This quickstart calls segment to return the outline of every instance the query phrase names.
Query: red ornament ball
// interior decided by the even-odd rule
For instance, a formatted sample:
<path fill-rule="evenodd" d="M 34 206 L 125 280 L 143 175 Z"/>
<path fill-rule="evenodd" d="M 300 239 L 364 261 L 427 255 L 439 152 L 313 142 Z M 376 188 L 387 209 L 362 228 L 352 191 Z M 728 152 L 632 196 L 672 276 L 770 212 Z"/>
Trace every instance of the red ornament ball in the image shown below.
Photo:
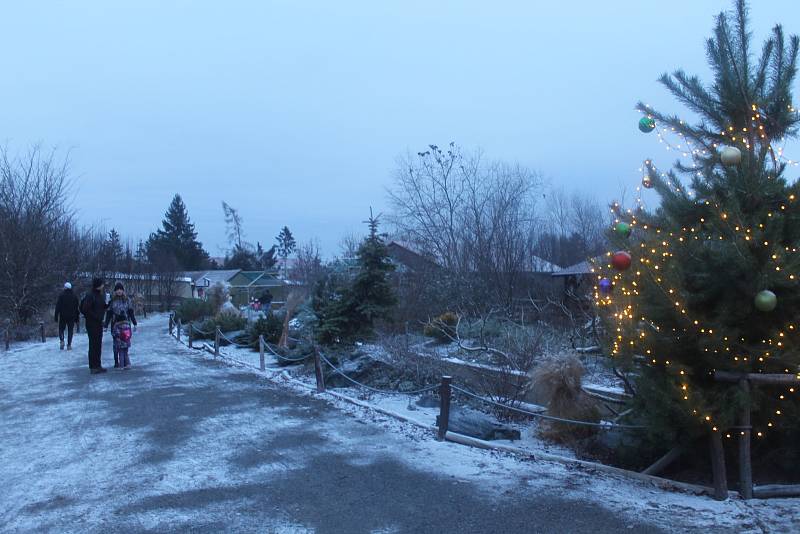
<path fill-rule="evenodd" d="M 624 271 L 630 268 L 632 260 L 630 254 L 624 251 L 618 251 L 613 254 L 611 259 L 611 263 L 614 268 L 619 271 Z"/>

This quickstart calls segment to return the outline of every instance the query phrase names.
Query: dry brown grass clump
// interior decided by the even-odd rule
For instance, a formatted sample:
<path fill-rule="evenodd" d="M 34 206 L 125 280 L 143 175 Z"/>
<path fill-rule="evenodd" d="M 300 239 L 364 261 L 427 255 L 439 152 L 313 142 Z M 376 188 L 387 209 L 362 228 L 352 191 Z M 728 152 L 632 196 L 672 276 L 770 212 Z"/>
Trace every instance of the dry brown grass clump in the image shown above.
<path fill-rule="evenodd" d="M 588 396 L 581 388 L 584 371 L 582 364 L 574 355 L 563 359 L 549 361 L 535 368 L 531 374 L 531 385 L 537 395 L 544 399 L 548 408 L 547 414 L 562 418 L 581 421 L 600 422 L 600 413 L 595 400 Z M 557 442 L 571 442 L 589 437 L 596 433 L 597 427 L 549 421 L 542 421 L 542 436 Z"/>

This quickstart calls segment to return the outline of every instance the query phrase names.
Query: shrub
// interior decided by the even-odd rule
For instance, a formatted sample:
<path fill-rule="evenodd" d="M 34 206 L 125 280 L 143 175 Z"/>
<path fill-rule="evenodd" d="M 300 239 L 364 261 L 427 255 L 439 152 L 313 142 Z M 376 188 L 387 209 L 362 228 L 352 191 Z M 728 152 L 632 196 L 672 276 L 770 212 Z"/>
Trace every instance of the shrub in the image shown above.
<path fill-rule="evenodd" d="M 207 300 L 210 304 L 212 309 L 212 315 L 219 313 L 223 305 L 228 301 L 229 291 L 227 287 L 221 283 L 217 283 L 208 290 L 207 295 Z"/>
<path fill-rule="evenodd" d="M 425 335 L 436 339 L 441 342 L 451 342 L 456 336 L 456 330 L 455 328 L 458 323 L 458 316 L 454 313 L 448 311 L 433 319 L 425 325 L 424 330 Z"/>
<path fill-rule="evenodd" d="M 257 341 L 261 334 L 267 342 L 274 344 L 279 342 L 282 333 L 284 316 L 282 314 L 276 313 L 271 313 L 264 317 L 259 319 L 251 325 L 248 331 L 251 343 Z"/>
<path fill-rule="evenodd" d="M 551 361 L 540 366 L 533 373 L 533 390 L 540 392 L 547 400 L 548 414 L 562 418 L 596 423 L 600 421 L 600 413 L 596 402 L 582 391 L 582 378 L 584 374 L 584 367 L 576 357 L 569 357 L 564 359 Z M 569 423 L 550 422 L 542 424 L 544 436 L 558 442 L 568 442 L 593 436 L 597 431 L 596 427 L 577 425 Z"/>
<path fill-rule="evenodd" d="M 224 333 L 243 330 L 247 327 L 247 320 L 243 317 L 232 314 L 221 313 L 210 319 L 205 320 L 198 328 L 203 332 L 194 332 L 197 339 L 213 339 L 217 328 L 219 327 L 220 331 Z"/>
<path fill-rule="evenodd" d="M 175 318 L 180 320 L 184 324 L 193 321 L 197 321 L 214 315 L 215 313 L 210 302 L 198 299 L 189 299 L 183 301 L 178 307 L 175 312 Z"/>

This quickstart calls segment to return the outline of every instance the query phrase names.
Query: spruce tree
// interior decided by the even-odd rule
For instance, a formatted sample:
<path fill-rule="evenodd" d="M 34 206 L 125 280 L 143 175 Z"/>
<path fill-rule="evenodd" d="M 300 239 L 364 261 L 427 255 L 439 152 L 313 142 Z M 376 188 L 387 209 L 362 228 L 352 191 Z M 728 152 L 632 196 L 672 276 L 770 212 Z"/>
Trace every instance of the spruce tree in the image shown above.
<path fill-rule="evenodd" d="M 116 272 L 120 267 L 124 256 L 124 252 L 120 235 L 116 230 L 112 228 L 102 246 L 101 254 L 102 270 L 106 272 Z"/>
<path fill-rule="evenodd" d="M 357 256 L 359 269 L 354 281 L 351 292 L 355 304 L 355 308 L 365 329 L 371 330 L 375 321 L 381 319 L 386 320 L 390 318 L 391 312 L 398 300 L 390 283 L 389 276 L 394 270 L 394 266 L 391 262 L 383 237 L 378 233 L 378 218 L 370 214 L 368 221 L 369 233 L 358 249 Z"/>
<path fill-rule="evenodd" d="M 745 1 L 737 0 L 733 13 L 720 13 L 706 51 L 714 80 L 708 85 L 681 70 L 661 76 L 660 82 L 699 119 L 692 122 L 639 103 L 641 131 L 655 130 L 668 146 L 682 155 L 671 170 L 661 172 L 651 158 L 643 164 L 643 187 L 654 189 L 661 201 L 653 211 L 640 206 L 628 211 L 615 204 L 618 221 L 612 235 L 615 249 L 597 269 L 596 302 L 605 312 L 609 348 L 618 366 L 629 370 L 636 390 L 636 413 L 650 427 L 650 437 L 666 446 L 713 432 L 737 436 L 737 415 L 744 409 L 752 409 L 753 436 L 777 443 L 797 426 L 798 404 L 795 386 L 757 386 L 748 393 L 733 384 L 714 379 L 720 371 L 738 373 L 786 373 L 790 381 L 798 372 L 800 341 L 800 193 L 777 147 L 797 134 L 800 117 L 793 106 L 791 88 L 796 72 L 798 37 L 785 38 L 781 26 L 775 26 L 757 58 L 753 58 Z"/>
<path fill-rule="evenodd" d="M 207 267 L 209 260 L 209 256 L 197 239 L 197 233 L 193 224 L 190 220 L 186 207 L 179 194 L 175 194 L 162 222 L 162 228 L 151 235 L 147 242 L 148 258 L 153 263 L 175 263 L 181 270 L 199 270 Z"/>
<path fill-rule="evenodd" d="M 321 343 L 348 342 L 360 337 L 366 337 L 372 334 L 377 320 L 389 320 L 397 299 L 388 277 L 394 269 L 382 236 L 378 232 L 378 218 L 371 215 L 367 223 L 370 230 L 369 234 L 360 245 L 357 253 L 358 263 L 355 277 L 348 277 L 345 273 L 333 271 L 317 283 L 312 301 L 312 306 L 317 316 L 316 336 Z"/>
<path fill-rule="evenodd" d="M 296 241 L 288 227 L 284 226 L 276 238 L 277 244 L 277 255 L 283 260 L 284 276 L 288 276 L 287 260 L 290 255 L 296 250 Z"/>

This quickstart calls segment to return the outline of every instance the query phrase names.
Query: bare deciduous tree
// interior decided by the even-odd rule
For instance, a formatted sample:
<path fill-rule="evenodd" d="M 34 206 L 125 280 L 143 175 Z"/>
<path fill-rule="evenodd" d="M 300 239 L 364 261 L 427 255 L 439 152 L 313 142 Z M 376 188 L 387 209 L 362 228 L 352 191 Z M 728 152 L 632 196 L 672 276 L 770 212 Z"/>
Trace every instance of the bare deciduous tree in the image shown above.
<path fill-rule="evenodd" d="M 14 321 L 21 323 L 41 314 L 44 306 L 48 304 L 54 290 L 67 278 L 72 278 L 80 266 L 82 248 L 80 231 L 75 224 L 69 202 L 68 159 L 58 160 L 54 151 L 44 153 L 39 146 L 34 146 L 25 155 L 13 156 L 6 147 L 0 148 L 0 301 Z"/>
<path fill-rule="evenodd" d="M 541 193 L 542 181 L 536 173 L 519 165 L 483 162 L 480 151 L 465 155 L 452 143 L 444 150 L 433 144 L 427 150 L 399 160 L 393 189 L 388 192 L 393 210 L 390 219 L 400 237 L 414 245 L 423 254 L 431 257 L 442 266 L 448 280 L 459 287 L 452 295 L 461 297 L 460 306 L 466 309 L 502 306 L 509 309 L 516 294 L 523 294 L 524 274 L 533 268 L 532 248 L 537 230 L 537 200 Z"/>

